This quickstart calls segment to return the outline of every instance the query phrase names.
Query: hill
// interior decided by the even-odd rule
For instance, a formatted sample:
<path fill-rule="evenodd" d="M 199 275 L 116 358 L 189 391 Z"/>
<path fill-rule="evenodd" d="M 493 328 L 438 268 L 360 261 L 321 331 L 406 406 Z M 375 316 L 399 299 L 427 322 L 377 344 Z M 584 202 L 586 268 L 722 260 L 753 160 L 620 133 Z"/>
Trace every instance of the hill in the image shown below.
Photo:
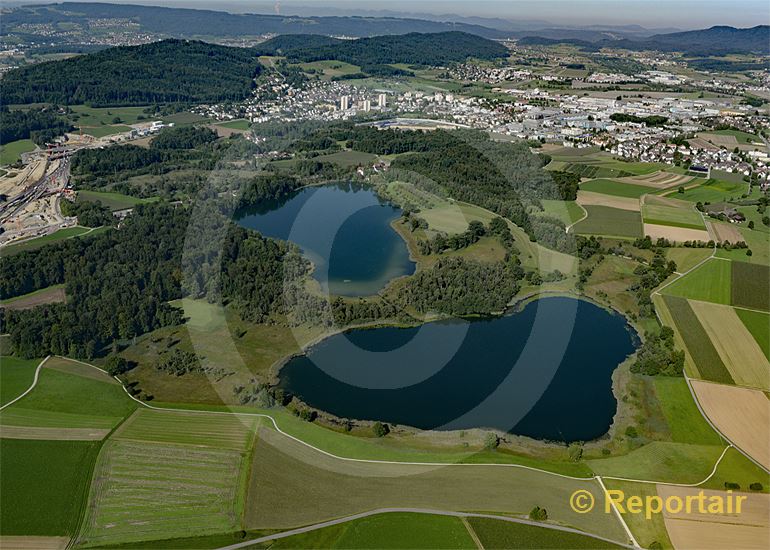
<path fill-rule="evenodd" d="M 262 54 L 278 54 L 286 56 L 290 61 L 307 62 L 332 59 L 346 62 L 364 67 L 396 63 L 431 65 L 441 65 L 470 58 L 489 60 L 507 57 L 509 53 L 507 48 L 501 44 L 478 36 L 462 32 L 425 33 L 412 33 L 401 35 L 379 36 L 354 40 L 340 40 L 314 35 L 298 35 L 280 36 L 260 44 L 256 49 Z"/>
<path fill-rule="evenodd" d="M 233 14 L 220 11 L 102 3 L 65 2 L 58 4 L 25 6 L 4 12 L 0 25 L 0 31 L 4 37 L 18 28 L 18 32 L 28 33 L 31 25 L 58 25 L 65 22 L 68 27 L 76 25 L 84 29 L 88 28 L 90 19 L 128 19 L 137 24 L 142 31 L 176 37 L 230 37 L 257 36 L 265 34 L 290 34 L 305 33 L 354 36 L 359 37 L 416 32 L 429 33 L 457 30 L 491 38 L 501 38 L 507 36 L 506 32 L 478 25 L 456 22 L 445 22 L 406 18 L 384 17 L 314 16 L 307 17 L 259 14 Z M 50 36 L 43 42 L 50 43 Z"/>
<path fill-rule="evenodd" d="M 87 103 L 99 106 L 178 102 L 196 103 L 243 99 L 249 95 L 255 77 L 262 69 L 252 51 L 245 49 L 219 46 L 196 41 L 168 40 L 137 46 L 117 47 L 65 60 L 47 62 L 11 70 L 0 82 L 0 95 L 4 104 L 22 104 L 44 102 L 63 104 Z"/>
<path fill-rule="evenodd" d="M 681 52 L 686 55 L 695 56 L 716 56 L 734 53 L 758 53 L 770 56 L 770 25 L 762 25 L 743 29 L 726 26 L 717 26 L 706 29 L 654 35 L 643 39 L 605 39 L 594 41 L 589 41 L 577 38 L 568 34 L 563 37 L 552 36 L 543 36 L 539 30 L 519 40 L 522 45 L 548 45 L 560 43 L 568 43 L 579 47 L 587 51 L 597 51 L 602 48 L 620 48 L 638 51 L 651 50 L 670 52 Z"/>

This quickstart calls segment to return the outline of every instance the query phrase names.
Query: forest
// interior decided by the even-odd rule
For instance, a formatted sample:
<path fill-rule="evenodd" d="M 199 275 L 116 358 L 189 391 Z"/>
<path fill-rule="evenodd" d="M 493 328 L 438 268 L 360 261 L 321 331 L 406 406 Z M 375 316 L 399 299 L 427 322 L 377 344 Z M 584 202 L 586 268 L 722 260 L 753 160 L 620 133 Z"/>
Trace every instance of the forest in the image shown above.
<path fill-rule="evenodd" d="M 292 62 L 308 62 L 333 59 L 361 66 L 363 71 L 376 74 L 376 69 L 366 70 L 367 66 L 373 67 L 396 63 L 423 65 L 445 65 L 451 62 L 457 62 L 472 58 L 492 61 L 507 57 L 509 52 L 502 44 L 471 34 L 455 31 L 435 33 L 412 33 L 400 35 L 390 35 L 361 38 L 354 40 L 337 40 L 311 35 L 296 35 L 280 36 L 259 45 L 256 50 L 262 55 L 282 55 Z"/>
<path fill-rule="evenodd" d="M 7 106 L 0 106 L 0 145 L 23 139 L 30 139 L 38 145 L 44 147 L 47 142 L 51 142 L 54 138 L 74 129 L 70 123 L 50 110 L 39 109 L 19 110 L 10 111 Z"/>
<path fill-rule="evenodd" d="M 144 105 L 155 103 L 202 103 L 245 99 L 254 87 L 253 79 L 261 72 L 261 67 L 252 50 L 215 45 L 197 41 L 169 39 L 137 46 L 121 46 L 67 59 L 26 66 L 9 71 L 0 81 L 0 94 L 3 104 L 54 103 L 63 105 L 84 104 L 95 106 Z"/>

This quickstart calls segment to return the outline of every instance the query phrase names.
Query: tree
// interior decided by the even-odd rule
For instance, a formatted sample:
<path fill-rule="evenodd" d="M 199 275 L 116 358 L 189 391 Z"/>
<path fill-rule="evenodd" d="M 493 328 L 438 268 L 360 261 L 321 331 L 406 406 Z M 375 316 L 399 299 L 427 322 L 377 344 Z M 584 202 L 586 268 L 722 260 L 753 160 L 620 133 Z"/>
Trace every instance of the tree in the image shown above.
<path fill-rule="evenodd" d="M 108 374 L 112 376 L 118 376 L 126 372 L 131 369 L 131 365 L 129 363 L 125 358 L 116 355 L 112 355 L 106 360 L 105 368 Z"/>
<path fill-rule="evenodd" d="M 548 518 L 547 510 L 536 505 L 529 513 L 529 519 L 536 521 L 546 521 Z"/>
<path fill-rule="evenodd" d="M 390 433 L 390 429 L 388 424 L 382 423 L 378 421 L 372 425 L 372 431 L 375 436 L 379 438 L 383 437 Z"/>
<path fill-rule="evenodd" d="M 748 228 L 752 230 L 754 229 L 755 225 L 753 220 L 752 220 L 748 222 Z"/>
<path fill-rule="evenodd" d="M 485 435 L 484 442 L 484 450 L 491 451 L 496 450 L 499 446 L 500 441 L 498 436 L 491 432 L 490 432 Z"/>

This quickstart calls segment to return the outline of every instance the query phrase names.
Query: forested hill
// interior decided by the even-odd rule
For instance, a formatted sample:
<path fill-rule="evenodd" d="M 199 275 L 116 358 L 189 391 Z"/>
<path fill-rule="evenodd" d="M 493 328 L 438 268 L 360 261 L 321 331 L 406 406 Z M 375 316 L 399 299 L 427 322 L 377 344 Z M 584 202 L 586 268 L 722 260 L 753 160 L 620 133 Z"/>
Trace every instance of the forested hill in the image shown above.
<path fill-rule="evenodd" d="M 9 71 L 0 82 L 0 94 L 3 104 L 21 104 L 43 102 L 62 104 L 88 103 L 97 106 L 179 102 L 202 103 L 229 100 L 240 100 L 248 96 L 253 86 L 253 79 L 262 69 L 252 50 L 214 45 L 202 42 L 169 39 L 163 41 L 137 46 L 117 47 L 65 60 L 46 62 Z"/>
<path fill-rule="evenodd" d="M 507 57 L 509 53 L 506 47 L 496 42 L 471 34 L 455 31 L 440 33 L 412 33 L 401 35 L 379 36 L 354 40 L 341 40 L 315 35 L 296 35 L 280 36 L 260 44 L 256 49 L 262 54 L 280 54 L 292 61 L 312 61 L 333 59 L 364 66 L 398 63 L 436 65 L 473 58 L 491 60 Z"/>
<path fill-rule="evenodd" d="M 354 36 L 360 37 L 415 32 L 427 33 L 454 30 L 467 32 L 491 38 L 505 38 L 508 33 L 478 25 L 391 17 L 313 16 L 309 17 L 257 14 L 233 14 L 220 11 L 133 5 L 123 4 L 66 2 L 58 4 L 24 6 L 5 12 L 0 20 L 0 28 L 4 36 L 17 28 L 22 32 L 29 32 L 28 24 L 37 25 L 65 23 L 87 29 L 89 19 L 127 19 L 136 23 L 142 31 L 177 37 L 219 37 L 256 36 L 270 33 L 274 34 L 307 33 Z"/>
<path fill-rule="evenodd" d="M 655 35 L 645 39 L 637 40 L 626 39 L 618 40 L 605 39 L 591 42 L 585 40 L 570 38 L 547 38 L 539 36 L 530 36 L 522 38 L 519 43 L 523 45 L 550 45 L 560 43 L 568 43 L 589 51 L 598 51 L 602 48 L 620 48 L 639 51 L 652 50 L 671 52 L 681 52 L 686 55 L 699 56 L 716 56 L 734 53 L 755 53 L 770 55 L 770 25 L 762 25 L 743 29 L 726 26 L 718 26 L 707 29 Z"/>

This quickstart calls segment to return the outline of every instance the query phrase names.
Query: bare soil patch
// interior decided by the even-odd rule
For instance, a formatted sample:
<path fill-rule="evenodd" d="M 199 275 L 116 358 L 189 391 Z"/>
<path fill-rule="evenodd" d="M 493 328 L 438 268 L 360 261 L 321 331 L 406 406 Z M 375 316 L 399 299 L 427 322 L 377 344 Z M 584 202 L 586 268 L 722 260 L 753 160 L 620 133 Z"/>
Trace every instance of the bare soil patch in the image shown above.
<path fill-rule="evenodd" d="M 583 206 L 589 205 L 600 206 L 604 206 L 632 211 L 640 211 L 640 204 L 638 199 L 634 198 L 606 195 L 605 194 L 581 190 L 578 192 L 577 203 Z"/>
<path fill-rule="evenodd" d="M 710 236 L 707 231 L 694 229 L 644 223 L 644 234 L 651 237 L 652 239 L 663 238 L 676 242 L 695 241 L 709 242 Z"/>

